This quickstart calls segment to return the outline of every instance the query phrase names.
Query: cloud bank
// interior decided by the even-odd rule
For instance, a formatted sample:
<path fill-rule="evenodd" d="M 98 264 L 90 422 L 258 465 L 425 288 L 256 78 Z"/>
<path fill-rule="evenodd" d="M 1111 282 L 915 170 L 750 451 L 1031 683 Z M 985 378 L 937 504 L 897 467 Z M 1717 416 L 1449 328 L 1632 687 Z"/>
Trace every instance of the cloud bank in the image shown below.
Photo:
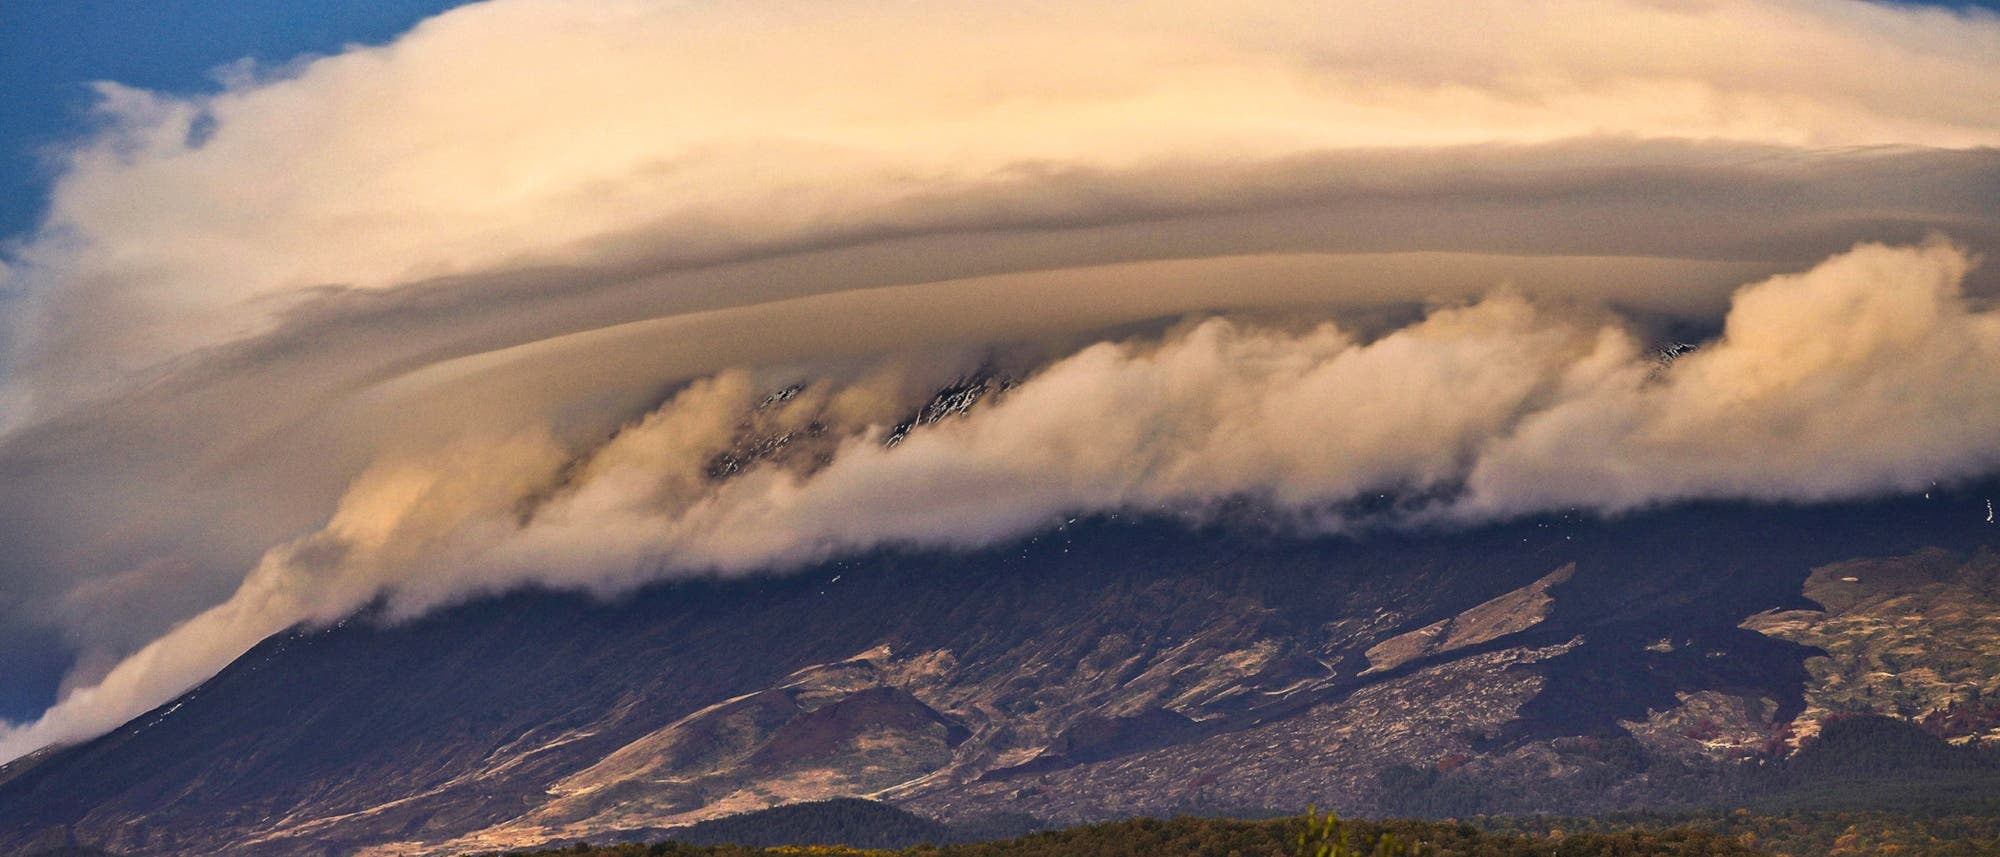
<path fill-rule="evenodd" d="M 1314 527 L 1343 527 L 1343 503 L 1382 491 L 1429 499 L 1397 513 L 1405 523 L 1451 526 L 1576 505 L 1609 512 L 1705 496 L 1808 501 L 1911 489 L 2000 466 L 2000 390 L 1993 273 L 1976 263 L 2000 242 L 2000 19 L 1848 2 L 1313 4 L 873 4 L 493 1 L 439 15 L 393 43 L 238 76 L 222 92 L 184 99 L 103 85 L 104 129 L 72 150 L 45 227 L 8 251 L 0 419 L 0 624 L 63 634 L 78 656 L 60 702 L 35 721 L 0 729 L 0 758 L 99 733 L 193 685 L 262 637 L 301 621 L 329 621 L 385 594 L 403 612 L 531 582 L 613 591 L 671 575 L 767 571 L 883 544 L 958 547 L 1012 537 L 1078 512 L 1129 509 L 1196 515 L 1247 497 Z M 1021 383 L 889 447 L 884 435 L 942 384 L 994 359 Z M 796 438 L 801 454 L 716 480 L 711 464 L 747 436 Z M 1714 336 L 1663 370 L 1651 350 L 1673 328 Z"/>

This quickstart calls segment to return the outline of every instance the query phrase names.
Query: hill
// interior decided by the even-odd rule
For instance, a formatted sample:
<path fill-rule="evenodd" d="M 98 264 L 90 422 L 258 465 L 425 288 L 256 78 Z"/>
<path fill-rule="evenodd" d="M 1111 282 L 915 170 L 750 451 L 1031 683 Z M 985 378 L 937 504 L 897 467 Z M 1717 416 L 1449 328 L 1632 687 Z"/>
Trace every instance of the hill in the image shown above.
<path fill-rule="evenodd" d="M 1907 725 L 1938 745 L 1981 741 L 1994 727 L 1985 617 L 2000 614 L 1991 584 L 2000 530 L 1983 522 L 1982 487 L 1930 497 L 1804 507 L 1716 504 L 1650 512 L 1610 521 L 1562 516 L 1476 530 L 1356 537 L 1287 534 L 1261 523 L 1254 504 L 1207 526 L 1114 517 L 1082 519 L 1019 542 L 965 554 L 892 551 L 854 557 L 788 576 L 661 585 L 616 601 L 528 590 L 464 604 L 400 624 L 366 614 L 269 638 L 213 679 L 104 737 L 49 753 L 0 781 L 0 849 L 79 842 L 133 855 L 455 854 L 553 841 L 654 838 L 654 834 L 750 811 L 839 797 L 869 797 L 953 826 L 1003 816 L 1064 824 L 1265 807 L 1293 813 L 1314 802 L 1350 816 L 1578 815 L 1745 806 L 1756 791 L 1795 799 L 1790 808 L 1920 807 L 1989 774 L 1927 744 L 1914 756 L 1909 732 L 1842 733 L 1839 718 L 1872 713 Z M 1894 769 L 1837 771 L 1781 765 L 1825 727 L 1830 739 L 1884 742 L 1890 756 L 1924 761 Z M 1796 770 L 1795 782 L 1756 771 Z M 1829 754 L 1833 766 L 1868 754 Z"/>

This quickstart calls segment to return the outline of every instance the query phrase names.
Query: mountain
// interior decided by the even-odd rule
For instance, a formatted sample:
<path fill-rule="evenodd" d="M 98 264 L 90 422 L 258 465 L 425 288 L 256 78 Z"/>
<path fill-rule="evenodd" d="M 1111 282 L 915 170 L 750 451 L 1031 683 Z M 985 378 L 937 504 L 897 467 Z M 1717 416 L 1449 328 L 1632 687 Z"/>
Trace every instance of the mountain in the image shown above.
<path fill-rule="evenodd" d="M 843 796 L 871 797 L 946 825 L 1022 816 L 1060 824 L 1152 814 L 1329 806 L 1346 814 L 1580 813 L 1749 802 L 1839 780 L 1839 801 L 1866 800 L 1872 785 L 2000 783 L 1983 741 L 1995 735 L 2000 687 L 2000 528 L 1983 520 L 1991 485 L 1891 500 L 1810 506 L 1703 504 L 1604 520 L 1565 515 L 1467 531 L 1305 537 L 1274 532 L 1248 503 L 1211 525 L 1111 516 L 1079 519 L 1013 543 L 969 553 L 882 551 L 786 575 L 664 583 L 612 602 L 565 592 L 519 591 L 388 624 L 374 612 L 270 637 L 204 684 L 99 739 L 51 751 L 0 774 L 0 852 L 79 844 L 135 855 L 447 854 L 563 841 L 653 838 L 736 813 Z M 1856 753 L 1811 754 L 1820 739 L 1908 749 L 1913 735 L 1929 743 L 1916 768 L 1842 768 Z M 1863 713 L 1890 718 L 1903 733 L 1840 726 Z"/>

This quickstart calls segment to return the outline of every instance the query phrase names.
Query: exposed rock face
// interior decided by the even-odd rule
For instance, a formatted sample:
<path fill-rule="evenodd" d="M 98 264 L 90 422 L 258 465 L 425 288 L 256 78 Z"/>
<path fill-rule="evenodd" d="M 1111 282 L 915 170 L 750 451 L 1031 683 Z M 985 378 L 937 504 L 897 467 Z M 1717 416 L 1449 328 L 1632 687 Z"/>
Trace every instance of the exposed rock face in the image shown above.
<path fill-rule="evenodd" d="M 1015 381 L 990 368 L 983 368 L 938 390 L 931 399 L 902 421 L 893 426 L 884 439 L 885 445 L 893 447 L 905 440 L 912 431 L 955 417 L 965 415 L 983 402 L 989 401 L 1015 385 Z"/>
<path fill-rule="evenodd" d="M 566 594 L 518 593 L 388 627 L 366 619 L 274 637 L 204 685 L 107 736 L 0 772 L 0 849 L 75 841 L 143 855 L 429 854 L 638 834 L 767 806 L 842 795 L 875 797 L 950 821 L 1021 812 L 1063 822 L 1141 813 L 1318 805 L 1346 812 L 1578 812 L 1671 802 L 1664 776 L 1698 776 L 1704 763 L 1785 750 L 1824 713 L 1866 707 L 1917 719 L 1958 738 L 1989 729 L 1962 717 L 1974 700 L 1996 698 L 1995 559 L 1979 551 L 1995 530 L 1914 501 L 1848 507 L 1691 509 L 1614 522 L 1542 522 L 1417 538 L 1301 539 L 1149 521 L 1088 520 L 975 554 L 892 554 L 832 564 L 791 577 L 663 586 L 611 604 Z"/>
<path fill-rule="evenodd" d="M 1569 648 L 1512 648 L 1469 657 L 1365 687 L 1337 701 L 1307 708 L 1295 716 L 1192 743 L 1161 747 L 1055 771 L 957 787 L 923 789 L 904 797 L 908 808 L 948 820 L 972 819 L 1003 808 L 1063 822 L 1221 807 L 1291 807 L 1314 803 L 1356 810 L 1373 807 L 1378 775 L 1388 765 L 1411 763 L 1433 765 L 1449 757 L 1471 753 L 1479 739 L 1498 732 L 1541 687 L 1541 679 L 1525 667 Z"/>
<path fill-rule="evenodd" d="M 1550 587 L 1569 580 L 1575 569 L 1574 564 L 1569 564 L 1524 587 L 1474 607 L 1463 613 L 1391 638 L 1368 649 L 1366 655 L 1370 666 L 1363 675 L 1390 669 L 1420 658 L 1463 649 L 1526 630 L 1546 619 L 1553 601 L 1548 591 Z"/>
<path fill-rule="evenodd" d="M 1680 705 L 1649 714 L 1643 721 L 1627 721 L 1622 725 L 1646 746 L 1685 756 L 1702 756 L 1719 760 L 1751 758 L 1773 754 L 1794 746 L 1789 740 L 1795 735 L 1792 724 L 1777 719 L 1778 703 L 1769 697 L 1738 695 L 1714 690 L 1679 694 Z M 1799 718 L 1806 723 L 1816 723 L 1815 716 L 1807 712 Z"/>
<path fill-rule="evenodd" d="M 949 763 L 953 749 L 969 735 L 963 726 L 928 707 L 900 687 L 874 685 L 807 708 L 799 701 L 810 696 L 790 687 L 749 694 L 710 706 L 624 745 L 597 764 L 557 781 L 548 790 L 552 798 L 531 812 L 456 840 L 453 848 L 465 850 L 686 823 L 831 794 L 867 794 L 923 776 Z M 411 846 L 400 845 L 379 850 L 388 854 Z"/>
<path fill-rule="evenodd" d="M 1828 714 L 1876 713 L 1914 720 L 1939 736 L 1960 741 L 2000 737 L 2000 555 L 1984 550 L 1969 559 L 1935 549 L 1910 556 L 1842 562 L 1815 569 L 1804 585 L 1804 594 L 1825 609 L 1777 611 L 1752 616 L 1743 627 L 1824 650 L 1825 656 L 1808 659 L 1807 707 L 1800 719 L 1797 737 L 1810 737 Z"/>
<path fill-rule="evenodd" d="M 709 459 L 704 469 L 705 475 L 716 482 L 730 479 L 759 464 L 789 467 L 802 472 L 810 472 L 830 462 L 840 436 L 829 429 L 824 413 L 825 403 L 817 396 L 801 396 L 808 391 L 803 385 L 793 385 L 769 393 L 739 423 L 729 446 Z"/>

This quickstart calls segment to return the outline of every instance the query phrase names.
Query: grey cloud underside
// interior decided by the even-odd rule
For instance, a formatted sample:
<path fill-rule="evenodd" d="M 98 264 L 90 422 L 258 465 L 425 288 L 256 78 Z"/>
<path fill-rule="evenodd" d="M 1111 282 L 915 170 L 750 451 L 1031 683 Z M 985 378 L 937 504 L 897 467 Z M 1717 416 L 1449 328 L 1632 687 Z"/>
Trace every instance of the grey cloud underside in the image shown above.
<path fill-rule="evenodd" d="M 352 424 L 341 419 L 365 392 L 429 366 L 569 336 L 543 360 L 602 367 L 607 352 L 625 355 L 615 369 L 565 379 L 589 382 L 594 428 L 628 417 L 677 380 L 721 368 L 893 347 L 952 345 L 1086 328 L 1181 312 L 1261 305 L 1366 304 L 1475 293 L 1508 278 L 1531 290 L 1567 291 L 1685 317 L 1713 317 L 1728 287 L 1776 270 L 1799 267 L 1861 239 L 1912 240 L 1938 230 L 1978 252 L 2000 245 L 2000 152 L 1876 149 L 1819 152 L 1754 145 L 1602 140 L 1533 146 L 1475 146 L 1428 152 L 1390 150 L 1332 153 L 1249 167 L 1167 167 L 1117 174 L 1025 165 L 977 187 L 925 191 L 889 208 L 791 235 L 718 235 L 697 222 L 658 222 L 603 244 L 592 267 L 501 271 L 369 291 L 329 286 L 295 303 L 268 334 L 180 359 L 150 383 L 11 436 L 0 453 L 0 511 L 17 526 L 13 579 L 32 580 L 53 563 L 36 546 L 83 520 L 121 517 L 135 554 L 188 530 L 165 505 L 229 534 L 212 574 L 224 579 L 275 537 L 310 525 L 382 437 L 369 421 L 421 426 L 427 398 L 453 401 L 449 424 L 470 403 L 431 391 Z M 788 305 L 781 300 L 882 289 L 872 302 L 897 306 L 904 323 L 807 340 L 742 335 L 746 322 L 783 332 L 791 315 L 867 317 L 871 296 L 859 293 Z M 566 395 L 533 388 L 566 370 L 549 365 L 485 390 L 488 403 Z M 249 514 L 189 483 L 251 478 L 270 500 Z M 952 313 L 1029 303 L 1038 311 L 980 325 Z M 1009 293 L 1012 285 L 1035 298 L 1073 302 L 1067 317 Z M 49 596 L 90 571 L 67 562 Z M 1450 264 L 1380 254 L 1465 253 Z M 1096 268 L 1090 288 L 1063 284 L 1080 268 Z M 1992 290 L 1991 266 L 1974 275 L 1973 291 Z M 653 341 L 654 367 L 630 355 Z"/>
<path fill-rule="evenodd" d="M 1817 151 L 1740 144 L 1602 140 L 1539 145 L 1329 153 L 1252 166 L 1187 166 L 1112 173 L 1027 164 L 971 187 L 917 188 L 896 203 L 797 231 L 771 235 L 720 230 L 696 217 L 655 222 L 597 243 L 592 266 L 499 271 L 376 290 L 352 290 L 333 283 L 293 301 L 271 333 L 200 356 L 179 371 L 194 385 L 234 373 L 239 363 L 266 364 L 351 348 L 390 349 L 357 380 L 362 383 L 443 359 L 628 321 L 837 291 L 1124 262 L 1246 254 L 1448 252 L 1512 255 L 1635 256 L 1801 266 L 1864 239 L 1906 243 L 1938 230 L 1977 250 L 2000 242 L 2000 226 L 1989 202 L 2000 192 L 2000 154 L 1990 150 L 1868 149 Z M 1613 295 L 1690 312 L 1719 310 L 1718 294 L 1689 296 Z"/>
<path fill-rule="evenodd" d="M 70 463 L 185 433 L 212 453 L 219 442 L 207 427 L 227 423 L 227 439 L 292 427 L 362 389 L 443 361 L 626 323 L 826 293 L 1160 260 L 1291 254 L 1450 253 L 1592 258 L 1592 283 L 1568 283 L 1577 292 L 1685 316 L 1714 315 L 1728 287 L 1763 273 L 1797 267 L 1862 240 L 1913 240 L 1938 230 L 1976 251 L 2000 245 L 2000 227 L 1989 200 L 2000 198 L 2000 152 L 1879 149 L 1821 152 L 1744 145 L 1599 141 L 1538 146 L 1480 146 L 1434 152 L 1382 151 L 1328 154 L 1251 168 L 1179 168 L 1118 175 L 1026 166 L 982 186 L 926 194 L 800 235 L 717 235 L 696 223 L 663 221 L 606 244 L 593 267 L 508 271 L 366 291 L 329 286 L 300 300 L 265 335 L 181 359 L 150 384 L 11 438 L 0 460 L 13 485 L 33 485 Z M 1130 304 L 1076 324 L 1050 319 L 1052 330 L 1239 303 L 1367 303 L 1477 291 L 1514 272 L 1537 274 L 1532 264 L 1468 264 L 1429 283 L 1368 283 L 1368 275 L 1412 275 L 1388 265 L 1273 264 L 1269 282 L 1158 297 L 1142 271 L 1108 302 Z M 1621 282 L 1620 263 L 1601 256 L 1735 263 L 1696 272 L 1691 283 Z M 668 369 L 653 385 L 720 366 L 694 365 Z M 1993 288 L 1989 268 L 1975 275 L 1974 292 Z M 953 331 L 960 341 L 977 341 L 979 331 Z M 180 447 L 165 456 L 182 462 L 192 450 Z M 777 348 L 771 359 L 809 357 Z M 30 509 L 49 497 L 30 488 Z"/>
<path fill-rule="evenodd" d="M 1178 166 L 1117 173 L 1025 166 L 975 186 L 926 191 L 808 229 L 768 234 L 722 234 L 698 220 L 658 221 L 596 245 L 588 265 L 514 269 L 365 290 L 328 286 L 295 298 L 263 334 L 186 355 L 136 383 L 10 434 L 0 447 L 0 539 L 10 547 L 0 574 L 19 594 L 9 625 L 63 629 L 109 664 L 229 594 L 266 550 L 323 524 L 358 472 L 385 455 L 418 454 L 470 431 L 497 436 L 537 427 L 586 449 L 698 378 L 732 367 L 772 367 L 802 378 L 901 352 L 921 366 L 914 389 L 948 380 L 1000 342 L 1040 342 L 1047 355 L 1066 353 L 1105 329 L 1196 312 L 1298 310 L 1339 315 L 1368 307 L 1471 298 L 1504 283 L 1548 299 L 1604 302 L 1712 326 L 1733 288 L 1779 271 L 1798 270 L 1862 240 L 1915 241 L 1935 232 L 1980 255 L 2000 247 L 2000 151 L 1900 149 L 1816 151 L 1768 146 L 1603 140 L 1542 145 L 1336 152 L 1252 166 Z M 1972 294 L 2000 292 L 1992 265 L 1969 279 Z M 54 342 L 29 372 L 60 369 L 65 345 Z"/>
<path fill-rule="evenodd" d="M 1936 231 L 1977 252 L 2000 245 L 2000 223 L 1990 201 L 2000 195 L 2000 151 L 1865 150 L 1829 153 L 1730 145 L 1601 142 L 1528 147 L 1476 147 L 1427 153 L 1389 151 L 1330 155 L 1252 169 L 1158 171 L 1127 175 L 1024 171 L 990 186 L 929 195 L 808 234 L 715 236 L 696 223 L 661 223 L 606 244 L 602 265 L 508 271 L 366 291 L 328 286 L 297 300 L 268 334 L 182 358 L 136 394 L 119 395 L 14 440 L 10 448 L 33 447 L 80 425 L 102 425 L 135 403 L 230 399 L 235 389 L 260 385 L 311 392 L 289 398 L 321 402 L 442 361 L 627 323 L 827 293 L 1150 261 L 1290 254 L 1448 253 L 1592 258 L 1593 264 L 1615 267 L 1623 256 L 1738 264 L 1669 292 L 1650 282 L 1623 289 L 1609 270 L 1594 283 L 1558 283 L 1597 298 L 1694 317 L 1716 315 L 1726 290 L 1748 276 L 1802 266 L 1862 240 L 1909 242 Z M 1267 303 L 1359 304 L 1473 292 L 1499 281 L 1479 266 L 1417 286 L 1344 281 L 1335 262 L 1325 282 L 1268 282 L 1239 297 L 1212 290 L 1201 303 L 1178 296 L 1145 307 L 1146 295 L 1117 295 L 1140 306 L 1130 316 Z M 1278 267 L 1274 279 L 1311 277 L 1314 271 Z M 1986 291 L 1995 274 L 1979 272 L 1972 291 Z"/>

